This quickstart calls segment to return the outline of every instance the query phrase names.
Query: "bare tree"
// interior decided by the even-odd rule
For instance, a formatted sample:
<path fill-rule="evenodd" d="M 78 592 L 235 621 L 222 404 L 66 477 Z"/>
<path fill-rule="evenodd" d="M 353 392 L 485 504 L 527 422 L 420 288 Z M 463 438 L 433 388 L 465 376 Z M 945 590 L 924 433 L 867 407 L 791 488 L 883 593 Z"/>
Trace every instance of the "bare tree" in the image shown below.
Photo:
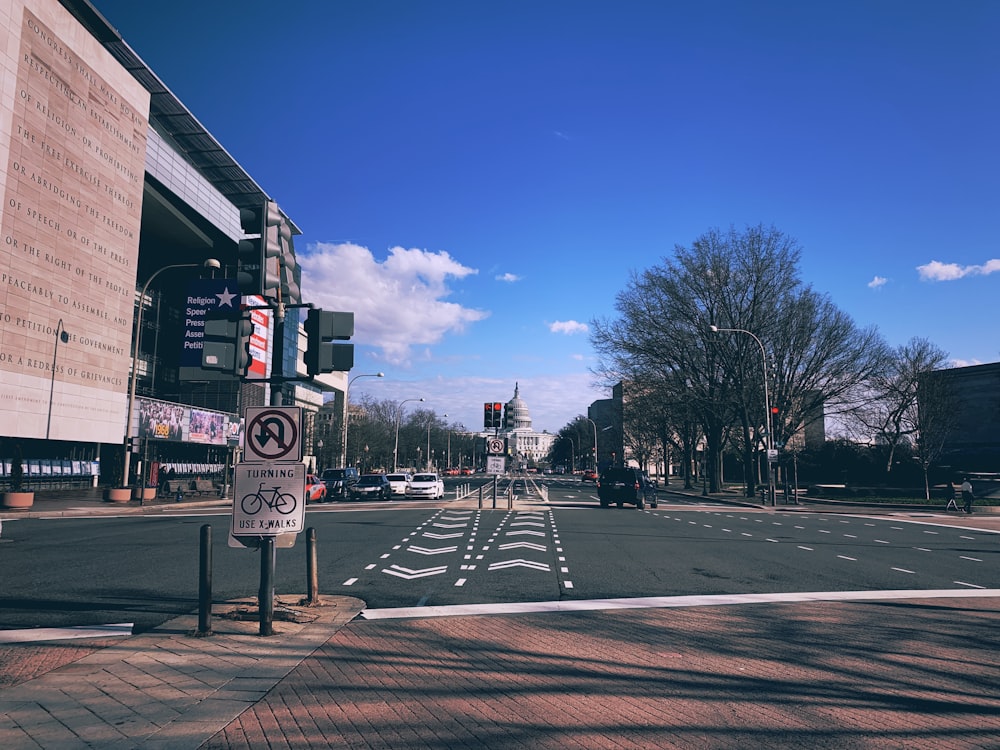
<path fill-rule="evenodd" d="M 947 364 L 948 354 L 926 339 L 915 337 L 893 350 L 880 370 L 872 374 L 868 384 L 868 397 L 865 407 L 855 411 L 855 419 L 879 441 L 888 446 L 886 472 L 891 472 L 897 447 L 904 442 L 915 445 L 920 437 L 921 418 L 920 387 L 927 373 L 941 369 Z M 934 399 L 928 397 L 926 406 L 928 427 L 942 420 L 939 415 L 931 413 Z M 929 389 L 935 388 L 937 400 L 945 400 L 941 387 L 924 384 L 925 392 L 929 397 Z"/>
<path fill-rule="evenodd" d="M 754 494 L 754 461 L 767 433 L 764 370 L 768 371 L 769 386 L 783 415 L 779 426 L 783 436 L 801 427 L 805 415 L 815 415 L 817 403 L 844 401 L 876 368 L 885 346 L 874 329 L 860 330 L 828 300 L 800 282 L 798 267 L 800 252 L 797 243 L 774 228 L 758 226 L 741 231 L 711 231 L 698 238 L 690 248 L 676 247 L 673 256 L 641 274 L 634 274 L 628 288 L 617 294 L 617 319 L 594 322 L 592 341 L 602 360 L 596 374 L 607 380 L 622 380 L 650 386 L 666 400 L 683 401 L 687 413 L 695 417 L 703 436 L 712 492 L 718 489 L 718 465 L 723 438 L 731 426 L 738 425 L 737 443 L 743 452 L 748 497 Z M 710 324 L 722 330 L 712 333 Z"/>

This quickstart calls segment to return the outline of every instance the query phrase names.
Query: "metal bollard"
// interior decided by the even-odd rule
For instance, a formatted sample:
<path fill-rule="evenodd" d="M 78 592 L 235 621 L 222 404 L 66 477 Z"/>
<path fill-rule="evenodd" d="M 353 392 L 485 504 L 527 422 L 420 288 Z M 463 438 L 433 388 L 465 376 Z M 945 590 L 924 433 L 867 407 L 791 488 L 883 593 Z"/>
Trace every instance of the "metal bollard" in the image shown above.
<path fill-rule="evenodd" d="M 483 485 L 480 485 L 478 489 L 478 509 L 482 509 L 483 505 Z"/>
<path fill-rule="evenodd" d="M 312 527 L 306 529 L 307 559 L 307 606 L 314 606 L 319 603 L 318 586 L 317 548 L 316 539 L 316 529 Z"/>
<path fill-rule="evenodd" d="M 212 541 L 211 526 L 207 524 L 200 528 L 199 586 L 199 622 L 197 635 L 209 635 L 213 632 L 211 626 L 212 608 Z"/>

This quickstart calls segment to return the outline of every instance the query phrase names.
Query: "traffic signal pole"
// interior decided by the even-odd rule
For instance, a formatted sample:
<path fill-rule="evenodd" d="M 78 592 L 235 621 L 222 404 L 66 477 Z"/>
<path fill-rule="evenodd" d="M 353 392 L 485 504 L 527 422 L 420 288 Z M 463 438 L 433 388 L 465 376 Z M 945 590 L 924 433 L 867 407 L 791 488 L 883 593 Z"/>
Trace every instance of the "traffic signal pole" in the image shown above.
<path fill-rule="evenodd" d="M 259 632 L 261 636 L 273 636 L 274 588 L 274 575 L 276 564 L 276 551 L 275 538 L 272 534 L 261 538 L 260 551 L 260 582 L 258 596 Z M 270 406 L 283 406 L 282 386 L 283 382 L 283 348 L 286 308 L 280 298 L 274 308 L 274 332 L 272 344 L 271 377 L 276 381 L 271 383 Z"/>

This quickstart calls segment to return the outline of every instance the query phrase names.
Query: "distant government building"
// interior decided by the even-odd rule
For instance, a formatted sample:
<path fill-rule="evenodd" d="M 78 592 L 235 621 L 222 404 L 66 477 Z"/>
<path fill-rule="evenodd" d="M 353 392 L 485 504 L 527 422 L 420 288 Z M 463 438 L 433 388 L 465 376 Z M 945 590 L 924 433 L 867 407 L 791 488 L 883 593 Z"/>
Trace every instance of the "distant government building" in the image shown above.
<path fill-rule="evenodd" d="M 246 406 L 272 404 L 269 385 L 200 369 L 200 345 L 206 301 L 214 300 L 221 282 L 236 277 L 241 208 L 259 208 L 267 201 L 282 202 L 256 183 L 156 76 L 87 0 L 8 0 L 1 4 L 3 64 L 0 127 L 3 255 L 0 309 L 0 484 L 18 453 L 32 487 L 120 485 L 128 463 L 130 481 L 149 479 L 152 468 L 171 465 L 179 476 L 218 472 L 231 457 L 239 436 L 239 415 Z M 285 383 L 281 402 L 305 407 L 307 418 L 322 405 L 324 390 L 344 390 L 346 373 L 319 376 L 314 383 Z M 255 312 L 252 377 L 267 379 L 273 359 L 270 312 Z M 304 373 L 299 310 L 290 310 L 280 358 L 284 374 Z"/>

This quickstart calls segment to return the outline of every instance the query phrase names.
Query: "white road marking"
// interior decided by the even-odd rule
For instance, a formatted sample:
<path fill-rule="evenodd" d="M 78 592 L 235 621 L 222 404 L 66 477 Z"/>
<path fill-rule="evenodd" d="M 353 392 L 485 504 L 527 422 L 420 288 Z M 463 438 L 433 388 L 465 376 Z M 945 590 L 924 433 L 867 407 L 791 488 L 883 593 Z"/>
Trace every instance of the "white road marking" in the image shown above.
<path fill-rule="evenodd" d="M 7 630 L 0 630 L 0 644 L 87 638 L 110 637 L 121 637 L 131 635 L 134 623 L 116 623 L 112 624 L 58 628 L 38 628 Z"/>
<path fill-rule="evenodd" d="M 830 601 L 878 601 L 950 598 L 1000 598 L 1000 589 L 985 589 L 967 583 L 955 581 L 956 585 L 973 587 L 979 590 L 961 589 L 863 591 L 703 595 L 586 600 L 567 600 L 540 602 L 525 602 L 375 609 L 364 610 L 360 616 L 367 620 L 500 614 L 508 615 L 650 608 L 668 608 L 754 604 Z M 564 582 L 564 588 L 572 588 L 571 582 Z"/>

